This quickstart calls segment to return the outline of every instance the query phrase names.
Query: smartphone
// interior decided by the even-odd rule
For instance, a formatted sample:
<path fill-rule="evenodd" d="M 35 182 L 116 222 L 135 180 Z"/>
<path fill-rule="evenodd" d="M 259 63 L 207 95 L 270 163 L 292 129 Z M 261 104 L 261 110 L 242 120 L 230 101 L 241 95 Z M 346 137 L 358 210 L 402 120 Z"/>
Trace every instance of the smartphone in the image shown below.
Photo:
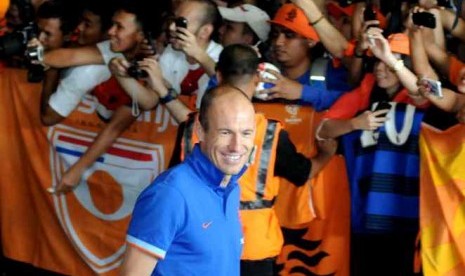
<path fill-rule="evenodd" d="M 371 20 L 375 20 L 377 19 L 376 12 L 372 4 L 370 3 L 368 3 L 365 8 L 364 13 L 363 11 L 363 16 L 364 22 L 371 21 Z M 368 27 L 368 28 L 373 27 L 379 27 L 379 24 L 370 24 Z"/>
<path fill-rule="evenodd" d="M 427 12 L 415 12 L 414 14 L 413 12 L 412 19 L 413 23 L 418 26 L 422 26 L 433 29 L 436 27 L 436 19 L 434 14 Z"/>
<path fill-rule="evenodd" d="M 392 105 L 389 102 L 383 101 L 380 102 L 379 101 L 376 107 L 373 112 L 375 112 L 381 110 L 390 110 Z M 379 117 L 383 117 L 387 115 L 385 114 L 381 116 Z"/>
<path fill-rule="evenodd" d="M 179 17 L 174 20 L 176 21 L 174 21 L 177 28 L 187 28 L 187 26 L 188 22 L 186 18 L 182 17 Z"/>
<path fill-rule="evenodd" d="M 443 98 L 443 94 L 442 89 L 441 82 L 439 81 L 426 78 L 423 78 L 421 79 L 427 81 L 429 89 L 431 94 L 439 98 Z"/>

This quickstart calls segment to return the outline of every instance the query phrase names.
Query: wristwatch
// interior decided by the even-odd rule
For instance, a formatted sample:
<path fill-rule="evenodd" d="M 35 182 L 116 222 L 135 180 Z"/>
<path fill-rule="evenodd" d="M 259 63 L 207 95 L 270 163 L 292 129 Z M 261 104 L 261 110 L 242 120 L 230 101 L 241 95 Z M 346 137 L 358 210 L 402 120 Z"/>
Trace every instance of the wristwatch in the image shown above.
<path fill-rule="evenodd" d="M 167 95 L 159 99 L 160 103 L 162 104 L 166 104 L 170 102 L 178 97 L 178 94 L 175 89 L 169 87 Z"/>

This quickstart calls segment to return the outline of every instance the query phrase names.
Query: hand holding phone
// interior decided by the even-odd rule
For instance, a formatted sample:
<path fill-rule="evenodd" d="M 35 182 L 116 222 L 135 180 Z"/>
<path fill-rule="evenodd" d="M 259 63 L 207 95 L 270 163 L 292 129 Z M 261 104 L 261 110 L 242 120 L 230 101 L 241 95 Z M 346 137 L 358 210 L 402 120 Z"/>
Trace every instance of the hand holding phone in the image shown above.
<path fill-rule="evenodd" d="M 376 108 L 372 111 L 375 112 L 382 110 L 390 110 L 392 105 L 389 102 L 384 101 L 378 102 Z M 381 115 L 383 116 L 376 116 L 379 117 L 384 117 L 387 115 L 385 114 Z"/>
<path fill-rule="evenodd" d="M 427 88 L 431 94 L 439 98 L 443 98 L 443 96 L 441 82 L 439 81 L 427 78 L 422 78 L 422 82 L 426 82 Z"/>

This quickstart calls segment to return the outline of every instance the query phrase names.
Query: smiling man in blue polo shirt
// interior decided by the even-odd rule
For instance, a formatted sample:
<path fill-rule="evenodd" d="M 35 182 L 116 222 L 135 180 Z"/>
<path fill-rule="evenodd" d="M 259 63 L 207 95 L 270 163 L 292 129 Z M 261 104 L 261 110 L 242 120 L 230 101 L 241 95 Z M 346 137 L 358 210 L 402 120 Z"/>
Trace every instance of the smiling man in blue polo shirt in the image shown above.
<path fill-rule="evenodd" d="M 241 227 L 238 214 L 239 208 L 239 189 L 237 181 L 244 171 L 254 145 L 255 127 L 255 112 L 249 99 L 236 88 L 229 86 L 220 86 L 205 94 L 202 100 L 196 131 L 200 141 L 184 162 L 160 175 L 138 198 L 128 232 L 127 240 L 128 244 L 125 260 L 122 267 L 122 275 L 220 275 L 229 276 L 239 275 L 239 268 L 242 245 Z"/>

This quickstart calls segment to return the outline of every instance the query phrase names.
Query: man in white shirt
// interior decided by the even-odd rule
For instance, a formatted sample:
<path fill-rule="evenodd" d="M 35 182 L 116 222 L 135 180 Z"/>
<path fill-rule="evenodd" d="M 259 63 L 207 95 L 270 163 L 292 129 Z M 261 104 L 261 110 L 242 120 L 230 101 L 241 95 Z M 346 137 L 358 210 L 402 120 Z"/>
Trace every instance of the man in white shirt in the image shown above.
<path fill-rule="evenodd" d="M 197 97 L 196 104 L 197 108 L 199 107 L 201 98 L 207 87 L 209 76 L 215 75 L 215 64 L 223 47 L 210 39 L 217 26 L 219 19 L 218 9 L 212 2 L 204 0 L 193 0 L 180 3 L 175 10 L 175 21 L 184 17 L 187 21 L 187 28 L 179 27 L 173 22 L 169 25 L 169 41 L 170 43 L 161 56 L 159 61 L 162 69 L 164 78 L 170 83 L 172 87 L 182 95 L 185 95 L 193 98 Z"/>

